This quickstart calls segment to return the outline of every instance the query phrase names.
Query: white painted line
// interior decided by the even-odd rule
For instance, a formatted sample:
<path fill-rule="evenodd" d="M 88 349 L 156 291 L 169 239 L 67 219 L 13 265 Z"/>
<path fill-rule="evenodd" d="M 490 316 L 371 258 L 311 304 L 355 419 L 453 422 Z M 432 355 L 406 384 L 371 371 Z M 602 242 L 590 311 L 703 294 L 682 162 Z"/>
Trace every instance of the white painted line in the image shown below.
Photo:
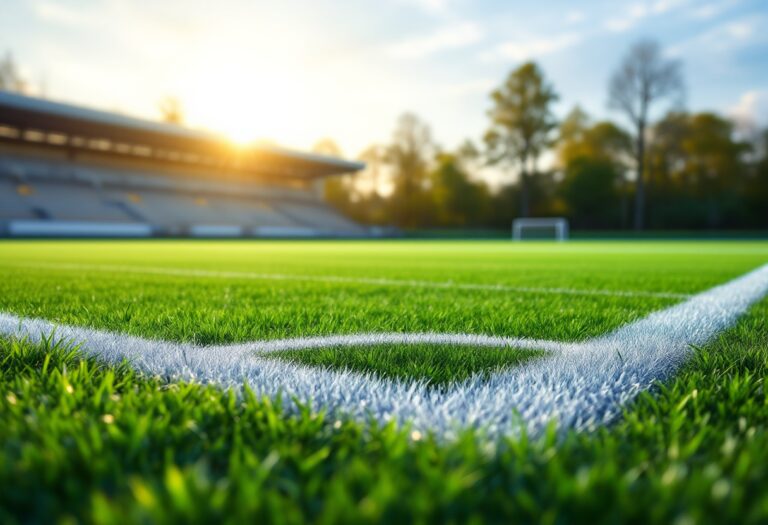
<path fill-rule="evenodd" d="M 360 334 L 329 336 L 318 336 L 254 342 L 228 346 L 232 349 L 243 349 L 261 353 L 265 353 L 284 350 L 297 350 L 336 347 L 365 346 L 430 344 L 434 345 L 467 346 L 498 348 L 506 347 L 532 350 L 561 351 L 570 344 L 555 341 L 532 339 L 469 334 L 419 333 L 365 333 Z"/>
<path fill-rule="evenodd" d="M 588 296 L 643 297 L 670 299 L 682 299 L 690 297 L 690 294 L 639 290 L 582 289 L 558 287 L 534 287 L 481 283 L 457 283 L 449 281 L 438 281 L 322 275 L 264 273 L 233 271 L 220 271 L 186 268 L 177 268 L 119 265 L 51 263 L 28 262 L 18 267 L 76 271 L 91 271 L 204 278 L 242 279 L 357 284 L 398 287 L 413 287 L 442 289 L 525 293 Z"/>
<path fill-rule="evenodd" d="M 245 382 L 259 395 L 283 395 L 287 407 L 293 407 L 293 398 L 362 420 L 372 416 L 380 421 L 410 422 L 416 430 L 433 431 L 440 437 L 450 438 L 458 428 L 483 427 L 491 437 L 518 432 L 522 423 L 531 435 L 538 435 L 552 419 L 558 420 L 561 429 L 590 430 L 619 416 L 622 405 L 659 380 L 669 377 L 689 355 L 691 345 L 702 345 L 732 324 L 753 304 L 768 293 L 768 264 L 743 276 L 603 336 L 581 343 L 565 343 L 462 334 L 366 334 L 295 339 L 208 347 L 151 340 L 80 327 L 57 326 L 49 321 L 23 318 L 7 313 L 0 314 L 0 335 L 30 338 L 34 343 L 47 336 L 79 342 L 81 351 L 114 364 L 128 358 L 140 371 L 172 380 L 190 380 L 237 388 Z M 291 348 L 314 348 L 344 344 L 405 344 L 428 342 L 547 349 L 551 355 L 485 378 L 478 375 L 444 389 L 430 389 L 422 382 L 388 380 L 352 372 L 309 367 L 269 358 L 261 352 Z"/>

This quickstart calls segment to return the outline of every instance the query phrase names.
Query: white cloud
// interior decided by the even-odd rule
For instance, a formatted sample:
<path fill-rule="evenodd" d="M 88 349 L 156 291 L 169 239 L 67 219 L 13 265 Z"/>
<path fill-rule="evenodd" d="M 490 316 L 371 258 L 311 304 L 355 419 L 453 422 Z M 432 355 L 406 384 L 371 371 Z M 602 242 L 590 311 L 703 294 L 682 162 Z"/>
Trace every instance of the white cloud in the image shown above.
<path fill-rule="evenodd" d="M 725 32 L 735 40 L 747 40 L 752 36 L 753 32 L 753 25 L 751 22 L 743 21 L 729 24 L 725 26 Z"/>
<path fill-rule="evenodd" d="M 721 24 L 693 37 L 678 43 L 668 49 L 667 53 L 671 56 L 690 58 L 700 56 L 703 50 L 709 55 L 715 52 L 726 53 L 750 44 L 759 36 L 756 32 L 756 28 L 764 24 L 764 17 L 753 17 Z"/>
<path fill-rule="evenodd" d="M 650 11 L 654 14 L 662 14 L 667 12 L 684 6 L 689 3 L 689 0 L 657 0 L 656 2 L 652 3 L 650 7 Z"/>
<path fill-rule="evenodd" d="M 442 14 L 448 11 L 450 0 L 400 0 L 400 3 L 415 6 L 424 11 L 434 14 Z"/>
<path fill-rule="evenodd" d="M 463 23 L 463 24 L 447 27 L 426 36 L 407 39 L 387 47 L 387 54 L 394 58 L 413 59 L 424 58 L 443 51 L 465 47 L 480 41 L 484 36 L 483 32 L 477 24 L 471 23 Z"/>
<path fill-rule="evenodd" d="M 485 61 L 491 61 L 497 59 L 510 59 L 519 61 L 551 54 L 574 46 L 581 42 L 584 36 L 581 33 L 572 32 L 562 34 L 547 38 L 537 38 L 526 40 L 522 40 L 508 41 L 500 44 L 494 50 L 485 53 L 480 57 Z"/>
<path fill-rule="evenodd" d="M 88 16 L 83 11 L 72 9 L 61 4 L 49 2 L 37 2 L 33 4 L 33 10 L 38 17 L 46 21 L 71 26 L 80 26 L 88 23 Z"/>
<path fill-rule="evenodd" d="M 738 102 L 727 110 L 727 114 L 736 121 L 740 127 L 749 127 L 755 125 L 763 125 L 768 122 L 768 90 L 751 90 L 742 94 Z"/>
<path fill-rule="evenodd" d="M 693 18 L 703 20 L 709 20 L 723 13 L 737 4 L 740 0 L 722 0 L 724 1 L 714 2 L 697 6 L 691 9 L 689 15 Z"/>
<path fill-rule="evenodd" d="M 586 16 L 583 11 L 577 10 L 571 10 L 566 16 L 566 23 L 571 24 L 577 24 L 585 20 Z"/>
<path fill-rule="evenodd" d="M 623 32 L 631 28 L 644 19 L 654 16 L 664 14 L 679 8 L 687 4 L 690 0 L 658 0 L 654 2 L 647 2 L 637 3 L 630 6 L 626 14 L 619 16 L 609 18 L 603 24 L 606 29 L 613 32 Z"/>

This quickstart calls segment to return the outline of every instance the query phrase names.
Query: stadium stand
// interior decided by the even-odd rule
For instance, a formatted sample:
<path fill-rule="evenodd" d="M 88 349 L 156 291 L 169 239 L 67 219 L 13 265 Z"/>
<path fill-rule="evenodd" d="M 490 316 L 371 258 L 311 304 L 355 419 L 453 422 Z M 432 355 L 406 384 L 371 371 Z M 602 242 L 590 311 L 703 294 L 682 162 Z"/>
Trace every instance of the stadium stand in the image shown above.
<path fill-rule="evenodd" d="M 152 122 L 0 91 L 0 236 L 184 236 L 225 237 L 366 236 L 369 230 L 336 212 L 321 199 L 323 178 L 361 170 L 364 165 L 335 158 L 266 147 L 237 148 L 218 136 L 173 125 Z"/>

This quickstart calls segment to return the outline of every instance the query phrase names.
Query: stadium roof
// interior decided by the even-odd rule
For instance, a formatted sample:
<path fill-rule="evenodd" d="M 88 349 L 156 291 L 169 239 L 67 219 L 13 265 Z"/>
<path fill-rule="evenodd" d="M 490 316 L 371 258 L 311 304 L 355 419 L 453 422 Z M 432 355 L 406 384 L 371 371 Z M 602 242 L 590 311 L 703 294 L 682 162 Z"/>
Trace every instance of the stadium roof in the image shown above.
<path fill-rule="evenodd" d="M 238 167 L 244 171 L 277 171 L 305 177 L 324 176 L 356 171 L 364 168 L 364 164 L 327 156 L 293 151 L 277 147 L 265 146 L 238 148 L 223 136 L 177 125 L 134 118 L 129 116 L 0 91 L 0 126 L 10 126 L 23 130 L 31 130 L 141 145 L 168 150 L 190 152 L 206 156 L 238 158 Z"/>

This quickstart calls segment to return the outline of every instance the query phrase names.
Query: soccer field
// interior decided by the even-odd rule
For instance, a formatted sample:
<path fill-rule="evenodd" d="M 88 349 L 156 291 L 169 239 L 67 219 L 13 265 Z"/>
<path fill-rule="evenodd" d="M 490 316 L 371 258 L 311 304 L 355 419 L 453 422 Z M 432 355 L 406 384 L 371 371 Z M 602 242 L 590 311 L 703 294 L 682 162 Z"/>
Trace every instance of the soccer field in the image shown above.
<path fill-rule="evenodd" d="M 768 403 L 763 385 L 768 374 L 768 242 L 625 242 L 283 241 L 266 242 L 110 241 L 75 242 L 0 242 L 0 522 L 78 519 L 103 523 L 162 521 L 390 522 L 673 523 L 758 523 L 768 521 Z"/>

